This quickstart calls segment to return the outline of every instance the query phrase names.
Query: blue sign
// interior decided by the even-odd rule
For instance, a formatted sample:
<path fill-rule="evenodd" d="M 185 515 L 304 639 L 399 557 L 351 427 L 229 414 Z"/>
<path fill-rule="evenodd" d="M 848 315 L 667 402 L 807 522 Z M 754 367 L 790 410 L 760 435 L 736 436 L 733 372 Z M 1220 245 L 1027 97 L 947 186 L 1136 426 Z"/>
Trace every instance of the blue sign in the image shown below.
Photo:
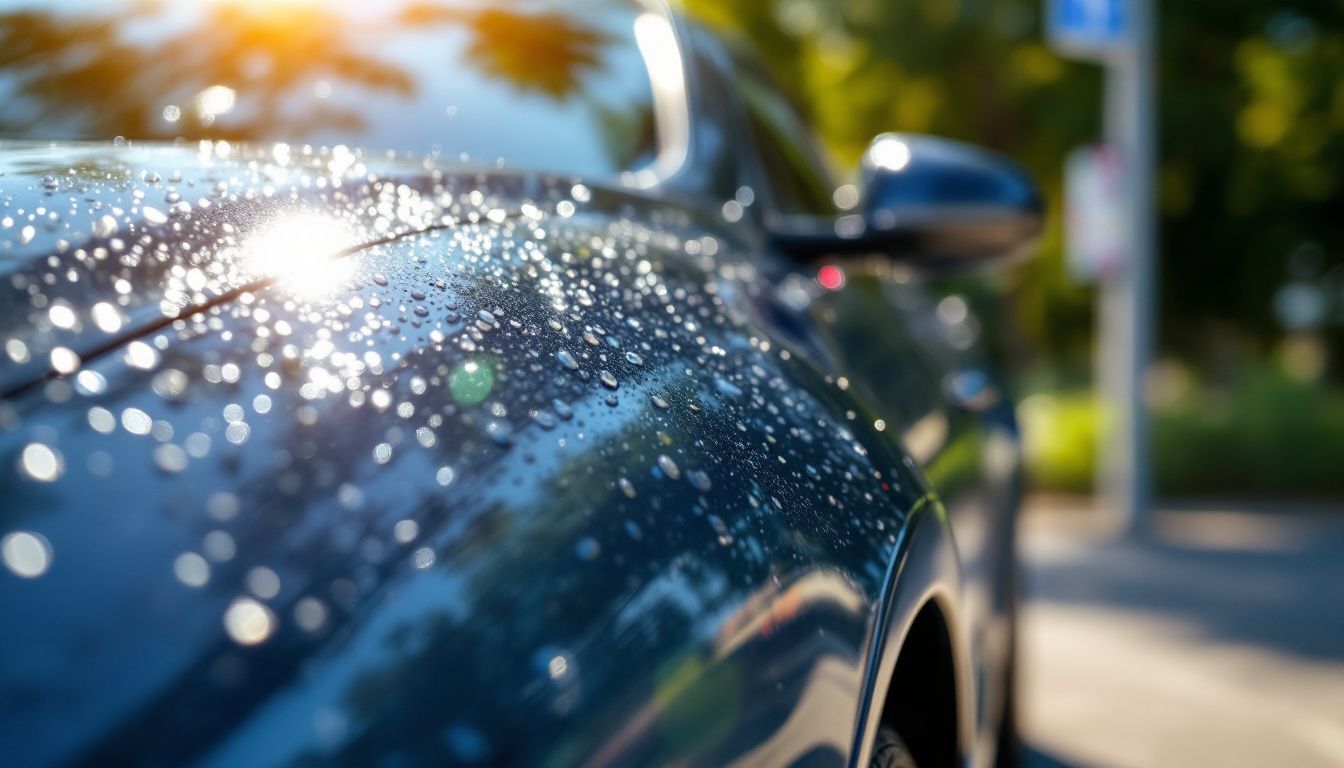
<path fill-rule="evenodd" d="M 1054 46 L 1065 54 L 1088 58 L 1103 58 L 1127 45 L 1131 35 L 1128 0 L 1046 0 L 1049 37 Z"/>

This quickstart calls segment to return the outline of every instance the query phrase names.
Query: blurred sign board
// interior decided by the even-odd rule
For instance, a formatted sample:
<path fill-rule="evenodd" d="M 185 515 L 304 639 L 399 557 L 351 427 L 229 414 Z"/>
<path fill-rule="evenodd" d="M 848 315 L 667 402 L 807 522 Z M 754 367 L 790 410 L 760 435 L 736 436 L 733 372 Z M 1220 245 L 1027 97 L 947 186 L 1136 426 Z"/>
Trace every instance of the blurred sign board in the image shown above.
<path fill-rule="evenodd" d="M 1125 229 L 1127 220 L 1127 201 L 1124 165 L 1119 153 L 1112 147 L 1098 145 L 1078 148 L 1069 153 L 1065 163 L 1065 233 L 1066 263 L 1070 276 L 1078 282 L 1091 283 L 1105 280 L 1113 276 L 1123 267 L 1128 239 Z"/>
<path fill-rule="evenodd" d="M 1078 58 L 1105 59 L 1128 46 L 1132 35 L 1128 0 L 1045 0 L 1047 4 L 1048 36 L 1053 46 L 1063 54 Z"/>

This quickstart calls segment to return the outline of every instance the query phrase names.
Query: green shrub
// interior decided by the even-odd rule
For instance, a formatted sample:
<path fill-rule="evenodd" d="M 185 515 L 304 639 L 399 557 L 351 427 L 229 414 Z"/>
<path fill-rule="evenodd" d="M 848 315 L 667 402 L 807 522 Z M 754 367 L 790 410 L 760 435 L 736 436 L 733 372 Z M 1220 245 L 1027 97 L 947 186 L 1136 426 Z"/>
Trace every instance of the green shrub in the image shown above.
<path fill-rule="evenodd" d="M 1089 390 L 1060 393 L 1040 393 L 1025 398 L 1017 409 L 1022 427 L 1027 470 L 1032 486 L 1038 489 L 1071 492 L 1086 492 L 1092 490 L 1101 426 L 1100 410 L 1097 400 Z"/>
<path fill-rule="evenodd" d="M 1257 369 L 1244 376 L 1230 392 L 1195 387 L 1177 400 L 1154 410 L 1152 428 L 1155 491 L 1161 496 L 1192 497 L 1270 496 L 1344 499 L 1344 394 L 1315 384 L 1296 381 L 1273 369 Z M 1039 394 L 1026 398 L 1020 407 L 1029 477 L 1037 489 L 1076 492 L 1091 490 L 1103 416 L 1097 397 L 1090 391 Z"/>

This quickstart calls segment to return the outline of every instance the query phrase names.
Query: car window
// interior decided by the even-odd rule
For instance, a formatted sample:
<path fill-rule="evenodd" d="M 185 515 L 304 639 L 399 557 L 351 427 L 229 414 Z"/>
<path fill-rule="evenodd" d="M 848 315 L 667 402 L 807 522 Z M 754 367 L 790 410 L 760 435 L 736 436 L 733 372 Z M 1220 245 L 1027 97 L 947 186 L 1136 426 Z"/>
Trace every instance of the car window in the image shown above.
<path fill-rule="evenodd" d="M 214 139 L 335 145 L 462 158 L 474 165 L 606 176 L 651 166 L 659 157 L 663 93 L 651 86 L 650 69 L 671 35 L 669 21 L 633 3 L 611 0 L 480 2 L 469 0 L 404 0 L 373 4 L 341 0 L 307 3 L 266 3 L 243 0 L 189 3 L 63 0 L 0 0 L 0 137 L 48 140 L 125 138 L 135 140 Z"/>
<path fill-rule="evenodd" d="M 788 215 L 801 214 L 829 214 L 834 212 L 832 197 L 833 184 L 825 165 L 816 154 L 812 138 L 797 112 L 756 64 L 738 52 L 733 55 L 738 64 L 737 79 L 754 145 L 770 188 L 766 197 L 777 212 Z"/>

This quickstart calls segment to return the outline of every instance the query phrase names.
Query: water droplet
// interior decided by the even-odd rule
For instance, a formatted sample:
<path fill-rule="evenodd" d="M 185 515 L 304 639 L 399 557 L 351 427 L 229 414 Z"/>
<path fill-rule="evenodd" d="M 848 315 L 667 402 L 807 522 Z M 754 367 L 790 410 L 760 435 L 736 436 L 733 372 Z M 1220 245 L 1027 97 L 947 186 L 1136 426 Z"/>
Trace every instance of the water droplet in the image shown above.
<path fill-rule="evenodd" d="M 120 330 L 122 326 L 122 320 L 120 312 L 113 304 L 106 302 L 98 302 L 91 308 L 91 316 L 96 326 L 105 333 L 114 333 Z"/>
<path fill-rule="evenodd" d="M 744 394 L 741 388 L 721 377 L 714 377 L 714 387 L 719 393 L 728 398 L 734 400 L 740 399 Z"/>
<path fill-rule="evenodd" d="M 735 223 L 741 219 L 743 215 L 743 208 L 741 204 L 735 200 L 729 200 L 722 205 L 722 215 L 725 220 L 731 223 Z"/>
<path fill-rule="evenodd" d="M 506 448 L 512 445 L 512 431 L 507 423 L 497 421 L 493 421 L 487 427 L 487 433 L 491 439 L 496 445 Z"/>
<path fill-rule="evenodd" d="M 633 484 L 626 478 L 623 477 L 618 479 L 618 486 L 622 492 L 627 498 L 634 499 L 636 495 L 636 490 Z"/>
<path fill-rule="evenodd" d="M 556 399 L 552 401 L 552 409 L 561 420 L 570 420 L 573 416 L 573 410 L 568 404 L 560 400 Z"/>
<path fill-rule="evenodd" d="M 718 542 L 724 546 L 730 546 L 733 542 L 733 538 L 726 525 L 719 516 L 711 514 L 707 517 L 709 522 L 717 534 Z"/>
<path fill-rule="evenodd" d="M 188 461 L 188 456 L 183 448 L 171 443 L 166 443 L 159 446 L 154 450 L 153 457 L 156 466 L 164 472 L 173 473 L 179 472 L 186 468 Z"/>
<path fill-rule="evenodd" d="M 423 547 L 416 550 L 412 556 L 412 564 L 414 568 L 422 570 L 426 569 L 432 566 L 436 560 L 436 556 L 433 550 L 428 547 Z"/>
<path fill-rule="evenodd" d="M 87 414 L 87 418 L 91 428 L 100 433 L 104 434 L 108 434 L 115 430 L 116 424 L 116 418 L 109 410 L 96 406 L 89 409 Z"/>
<path fill-rule="evenodd" d="M 51 323 L 58 328 L 64 329 L 68 330 L 74 328 L 77 322 L 77 318 L 72 308 L 62 301 L 52 305 L 48 311 L 48 317 Z"/>
<path fill-rule="evenodd" d="M 391 393 L 384 389 L 377 389 L 370 394 L 369 399 L 375 409 L 380 411 L 384 410 L 391 405 Z"/>
<path fill-rule="evenodd" d="M 430 428 L 422 426 L 416 429 L 416 435 L 417 441 L 422 447 L 431 448 L 435 446 L 437 442 L 437 438 L 434 432 Z"/>
<path fill-rule="evenodd" d="M 577 370 L 579 366 L 578 362 L 572 354 L 568 350 L 562 349 L 556 353 L 556 360 L 565 368 L 572 371 Z"/>
<path fill-rule="evenodd" d="M 63 471 L 63 458 L 56 450 L 40 442 L 28 443 L 21 452 L 20 467 L 29 477 L 40 482 L 51 482 L 59 478 Z"/>
<path fill-rule="evenodd" d="M 240 500 L 235 494 L 225 491 L 220 491 L 213 494 L 207 499 L 206 506 L 207 513 L 214 519 L 222 522 L 234 519 L 240 510 Z"/>
<path fill-rule="evenodd" d="M 681 475 L 679 468 L 673 459 L 665 455 L 659 455 L 657 459 L 657 466 L 670 480 L 679 480 Z"/>
<path fill-rule="evenodd" d="M 170 368 L 157 372 L 151 381 L 151 387 L 154 392 L 163 398 L 174 401 L 181 399 L 185 392 L 188 384 L 188 377 L 181 371 Z"/>
<path fill-rule="evenodd" d="M 544 429 L 550 430 L 556 426 L 556 418 L 546 411 L 536 411 L 531 414 L 531 418 Z"/>
<path fill-rule="evenodd" d="M 178 556 L 174 562 L 173 567 L 174 574 L 181 582 L 187 586 L 195 588 L 204 586 L 208 582 L 210 575 L 210 567 L 205 558 L 195 552 L 186 552 Z"/>
<path fill-rule="evenodd" d="M 153 421 L 148 414 L 137 408 L 129 408 L 121 411 L 121 425 L 125 428 L 127 432 L 134 434 L 149 434 L 149 429 L 153 425 Z"/>
<path fill-rule="evenodd" d="M 81 394 L 88 395 L 94 395 L 103 393 L 106 389 L 107 382 L 104 376 L 96 371 L 86 369 L 79 372 L 76 376 L 76 388 Z"/>
<path fill-rule="evenodd" d="M 228 442 L 234 445 L 243 445 L 249 439 L 250 433 L 250 426 L 244 422 L 236 422 L 228 425 L 225 431 L 225 437 Z"/>
<path fill-rule="evenodd" d="M 126 363 L 129 367 L 145 370 L 153 369 L 158 363 L 160 356 L 156 349 L 142 341 L 133 341 L 127 347 L 124 357 Z"/>
<path fill-rule="evenodd" d="M 116 232 L 118 228 L 117 220 L 113 216 L 105 214 L 98 218 L 94 223 L 92 231 L 94 236 L 101 239 L 106 239 L 112 237 Z"/>
<path fill-rule="evenodd" d="M 377 444 L 373 450 L 373 457 L 376 464 L 385 464 L 389 462 L 392 456 L 393 448 L 390 443 L 385 442 Z"/>
<path fill-rule="evenodd" d="M 22 364 L 27 362 L 30 358 L 30 354 L 26 344 L 22 340 L 15 338 L 11 338 L 6 341 L 5 346 L 5 350 L 10 359 L 16 363 Z"/>
<path fill-rule="evenodd" d="M 327 621 L 328 611 L 323 602 L 311 597 L 304 597 L 295 605 L 294 616 L 296 624 L 306 632 L 315 632 L 321 629 Z"/>
<path fill-rule="evenodd" d="M 599 378 L 602 384 L 609 389 L 615 390 L 619 387 L 619 383 L 615 376 L 608 371 L 602 370 L 599 374 Z"/>
<path fill-rule="evenodd" d="M 651 394 L 651 400 L 654 406 L 659 409 L 665 409 L 669 408 L 669 403 L 664 398 L 657 394 Z"/>
<path fill-rule="evenodd" d="M 228 403 L 222 410 L 222 414 L 225 420 L 230 423 L 235 423 L 243 421 L 247 415 L 242 406 L 236 403 Z"/>
<path fill-rule="evenodd" d="M 262 566 L 258 566 L 249 570 L 246 576 L 246 583 L 249 591 L 261 599 L 269 600 L 274 598 L 279 594 L 281 586 L 279 576 L 272 569 Z"/>
<path fill-rule="evenodd" d="M 233 641 L 241 645 L 256 645 L 265 641 L 275 631 L 276 621 L 274 615 L 267 607 L 256 600 L 248 597 L 240 597 L 233 601 L 224 614 L 224 622 L 225 630 Z"/>
<path fill-rule="evenodd" d="M 643 535 L 640 527 L 634 520 L 625 520 L 624 527 L 626 532 L 633 540 L 641 540 Z"/>
<path fill-rule="evenodd" d="M 142 208 L 142 214 L 146 220 L 151 224 L 159 225 L 165 223 L 168 218 L 165 213 L 153 207 L 146 206 Z"/>
<path fill-rule="evenodd" d="M 393 526 L 393 535 L 395 540 L 400 544 L 407 544 L 415 540 L 419 535 L 419 525 L 415 520 L 407 519 L 401 519 Z"/>
<path fill-rule="evenodd" d="M 626 360 L 633 365 L 642 366 L 644 362 L 643 357 L 632 351 L 627 351 L 625 355 Z"/>
<path fill-rule="evenodd" d="M 46 539 L 38 534 L 25 531 L 16 531 L 5 536 L 0 541 L 0 558 L 11 572 L 22 578 L 35 578 L 41 576 L 49 569 L 52 559 L 52 550 Z"/>
<path fill-rule="evenodd" d="M 712 484 L 711 480 L 707 474 L 700 470 L 694 470 L 689 472 L 687 476 L 688 480 L 693 487 L 702 492 L 707 492 L 712 489 Z"/>
<path fill-rule="evenodd" d="M 78 354 L 66 347 L 55 347 L 50 354 L 50 359 L 52 367 L 58 374 L 68 374 L 78 369 L 81 364 L 81 360 Z"/>

